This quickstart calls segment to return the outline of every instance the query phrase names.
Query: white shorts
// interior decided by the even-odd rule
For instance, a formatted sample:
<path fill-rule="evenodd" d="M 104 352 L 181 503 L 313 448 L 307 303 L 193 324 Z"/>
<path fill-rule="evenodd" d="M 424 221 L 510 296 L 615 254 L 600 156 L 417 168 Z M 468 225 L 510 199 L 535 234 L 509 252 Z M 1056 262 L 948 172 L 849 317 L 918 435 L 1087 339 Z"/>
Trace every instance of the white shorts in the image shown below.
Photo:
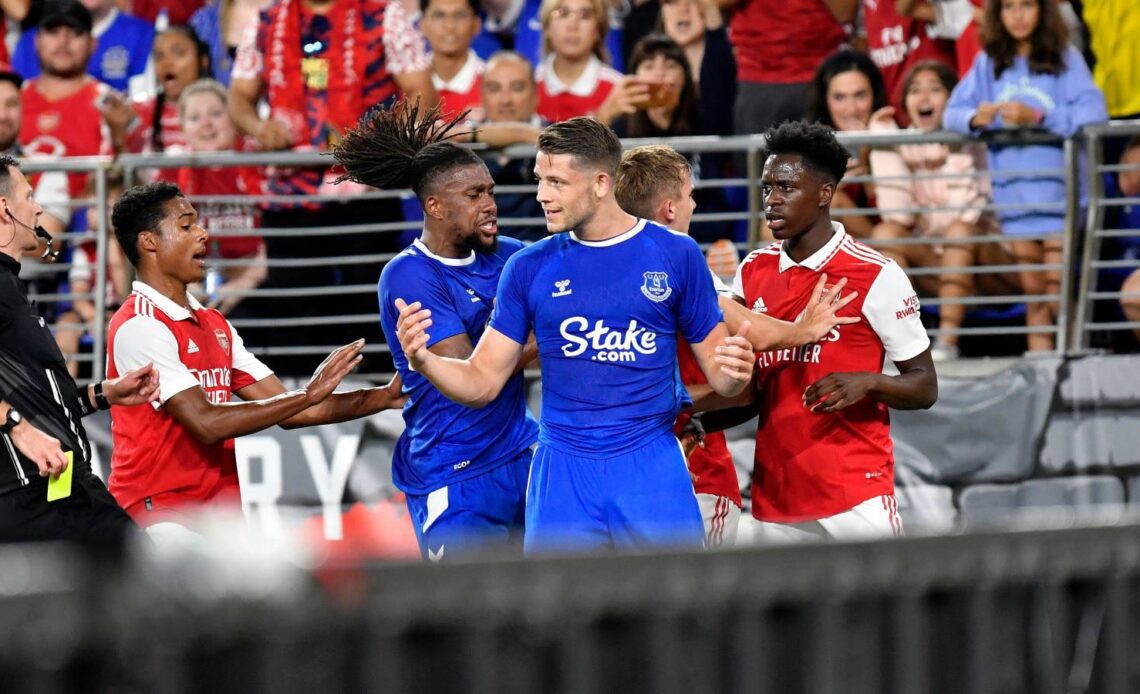
<path fill-rule="evenodd" d="M 753 538 L 756 542 L 777 544 L 818 541 L 865 541 L 904 536 L 901 518 L 898 513 L 896 500 L 893 494 L 873 497 L 848 510 L 832 516 L 813 521 L 793 523 L 779 523 L 755 521 L 753 525 Z"/>
<path fill-rule="evenodd" d="M 720 547 L 730 547 L 735 545 L 741 513 L 741 509 L 730 498 L 709 494 L 696 494 L 700 508 L 705 530 L 705 545 L 708 550 Z"/>

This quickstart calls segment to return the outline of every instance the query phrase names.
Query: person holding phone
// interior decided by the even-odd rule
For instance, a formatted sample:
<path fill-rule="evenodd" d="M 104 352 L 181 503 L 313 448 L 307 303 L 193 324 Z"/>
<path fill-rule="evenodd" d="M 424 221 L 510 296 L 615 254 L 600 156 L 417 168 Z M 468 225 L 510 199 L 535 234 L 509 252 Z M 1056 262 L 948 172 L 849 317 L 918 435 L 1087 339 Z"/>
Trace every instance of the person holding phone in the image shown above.
<path fill-rule="evenodd" d="M 700 102 L 707 101 L 716 104 L 720 113 L 731 113 L 734 96 L 732 92 L 709 93 L 706 97 L 698 99 L 696 84 L 684 49 L 666 34 L 657 33 L 646 36 L 635 45 L 629 61 L 632 79 L 645 88 L 645 96 L 632 110 L 615 121 L 614 128 L 622 137 L 649 138 L 720 134 L 724 124 L 716 121 L 708 123 L 705 116 L 711 110 Z M 695 179 L 721 178 L 726 176 L 730 162 L 727 157 L 706 153 L 693 153 L 688 155 Z M 693 194 L 702 212 L 718 212 L 732 209 L 722 188 L 697 188 Z M 701 243 L 733 237 L 732 222 L 695 222 L 692 235 Z"/>

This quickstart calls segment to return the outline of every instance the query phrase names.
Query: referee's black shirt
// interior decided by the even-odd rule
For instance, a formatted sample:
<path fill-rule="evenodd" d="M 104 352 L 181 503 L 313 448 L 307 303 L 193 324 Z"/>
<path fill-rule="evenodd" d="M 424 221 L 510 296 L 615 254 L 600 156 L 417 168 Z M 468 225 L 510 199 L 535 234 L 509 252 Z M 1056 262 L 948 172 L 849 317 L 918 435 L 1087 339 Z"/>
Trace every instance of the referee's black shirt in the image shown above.
<path fill-rule="evenodd" d="M 20 263 L 5 253 L 0 253 L 0 397 L 37 428 L 59 440 L 64 450 L 73 452 L 76 480 L 81 480 L 90 474 L 90 446 L 81 424 L 82 408 L 79 389 L 67 370 L 65 361 L 50 330 L 28 298 L 25 284 L 19 278 Z M 47 484 L 39 475 L 37 466 L 19 451 L 7 435 L 0 436 L 0 496 L 33 484 Z"/>

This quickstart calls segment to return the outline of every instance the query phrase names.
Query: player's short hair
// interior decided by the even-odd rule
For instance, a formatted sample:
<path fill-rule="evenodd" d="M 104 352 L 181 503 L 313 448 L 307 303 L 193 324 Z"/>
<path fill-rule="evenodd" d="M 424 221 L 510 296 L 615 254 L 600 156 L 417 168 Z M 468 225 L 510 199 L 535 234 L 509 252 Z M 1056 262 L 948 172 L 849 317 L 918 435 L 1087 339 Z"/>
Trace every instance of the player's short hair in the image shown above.
<path fill-rule="evenodd" d="M 805 167 L 818 177 L 837 185 L 846 171 L 849 154 L 847 150 L 837 139 L 833 130 L 825 125 L 801 120 L 783 123 L 770 129 L 765 133 L 766 145 L 766 157 L 772 155 L 801 155 Z"/>
<path fill-rule="evenodd" d="M 537 139 L 537 150 L 547 155 L 568 154 L 572 156 L 577 166 L 593 166 L 612 176 L 616 175 L 622 152 L 622 145 L 616 134 L 607 126 L 590 117 L 577 117 L 552 124 L 543 129 Z"/>
<path fill-rule="evenodd" d="M 467 115 L 467 111 L 446 120 L 442 119 L 440 105 L 421 111 L 418 103 L 401 100 L 389 109 L 377 108 L 366 114 L 359 125 L 345 134 L 331 152 L 346 172 L 336 182 L 348 180 L 383 189 L 412 188 L 422 204 L 438 178 L 456 167 L 484 166 L 482 159 L 469 149 L 448 141 L 449 134 Z"/>
<path fill-rule="evenodd" d="M 0 156 L 0 196 L 8 196 L 12 194 L 12 169 L 20 170 L 20 164 L 13 156 L 6 154 Z"/>
<path fill-rule="evenodd" d="M 160 181 L 143 185 L 135 186 L 125 191 L 113 208 L 111 220 L 115 235 L 123 251 L 133 266 L 138 267 L 139 257 L 137 242 L 139 234 L 144 231 L 157 231 L 166 213 L 165 207 L 169 200 L 185 196 L 177 185 L 166 181 Z"/>
<path fill-rule="evenodd" d="M 615 196 L 620 207 L 627 212 L 639 217 L 651 219 L 663 199 L 668 196 L 679 197 L 684 181 L 692 176 L 691 165 L 686 158 L 668 145 L 654 144 L 629 149 L 622 155 L 615 181 Z"/>

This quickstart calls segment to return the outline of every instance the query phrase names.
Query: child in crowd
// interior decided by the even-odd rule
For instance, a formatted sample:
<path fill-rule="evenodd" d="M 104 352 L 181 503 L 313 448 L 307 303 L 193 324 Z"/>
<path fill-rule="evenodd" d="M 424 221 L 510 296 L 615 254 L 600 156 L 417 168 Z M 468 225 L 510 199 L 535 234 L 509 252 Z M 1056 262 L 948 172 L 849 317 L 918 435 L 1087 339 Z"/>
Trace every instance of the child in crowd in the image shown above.
<path fill-rule="evenodd" d="M 1082 55 L 1068 44 L 1068 32 L 1054 0 L 986 0 L 982 30 L 983 49 L 960 84 L 953 90 L 944 117 L 944 125 L 951 130 L 976 135 L 986 131 L 1007 128 L 1041 128 L 1061 137 L 1072 137 L 1082 126 L 1108 120 L 1104 96 L 1094 83 Z M 1020 265 L 1058 265 L 1062 259 L 1062 235 L 1065 231 L 1063 203 L 1067 194 L 1061 170 L 1066 166 L 1060 143 L 1023 145 L 992 141 L 988 144 L 989 166 L 993 181 L 993 194 L 1003 232 L 1012 237 L 1011 247 Z M 1056 300 L 1027 302 L 1028 350 L 1049 352 L 1055 345 Z M 1060 270 L 1031 269 L 1020 273 L 1022 289 L 1028 295 L 1059 295 Z M 1087 194 L 1080 176 L 1082 204 Z"/>
<path fill-rule="evenodd" d="M 870 166 L 882 221 L 874 227 L 871 238 L 887 241 L 915 236 L 947 239 L 964 238 L 977 234 L 992 235 L 1000 232 L 995 215 L 980 208 L 990 204 L 990 185 L 978 175 L 985 171 L 985 150 L 979 143 L 963 148 L 934 143 L 875 149 L 870 154 Z M 968 274 L 961 270 L 977 264 L 1004 264 L 1009 252 L 1000 244 L 985 243 L 881 245 L 878 249 L 904 267 L 943 267 L 946 271 L 940 275 L 919 275 L 911 278 L 923 295 L 940 297 L 939 318 L 940 333 L 931 352 L 936 361 L 950 360 L 958 355 L 958 330 L 964 321 L 966 306 L 953 300 L 979 293 L 1017 293 L 1017 277 L 1003 274 Z M 956 71 L 939 61 L 927 61 L 916 64 L 902 79 L 903 101 L 911 128 L 929 133 L 941 130 L 942 118 L 950 92 L 957 83 Z M 889 107 L 877 113 L 869 125 L 872 131 L 898 130 Z M 917 207 L 934 208 L 927 212 L 912 212 Z"/>

